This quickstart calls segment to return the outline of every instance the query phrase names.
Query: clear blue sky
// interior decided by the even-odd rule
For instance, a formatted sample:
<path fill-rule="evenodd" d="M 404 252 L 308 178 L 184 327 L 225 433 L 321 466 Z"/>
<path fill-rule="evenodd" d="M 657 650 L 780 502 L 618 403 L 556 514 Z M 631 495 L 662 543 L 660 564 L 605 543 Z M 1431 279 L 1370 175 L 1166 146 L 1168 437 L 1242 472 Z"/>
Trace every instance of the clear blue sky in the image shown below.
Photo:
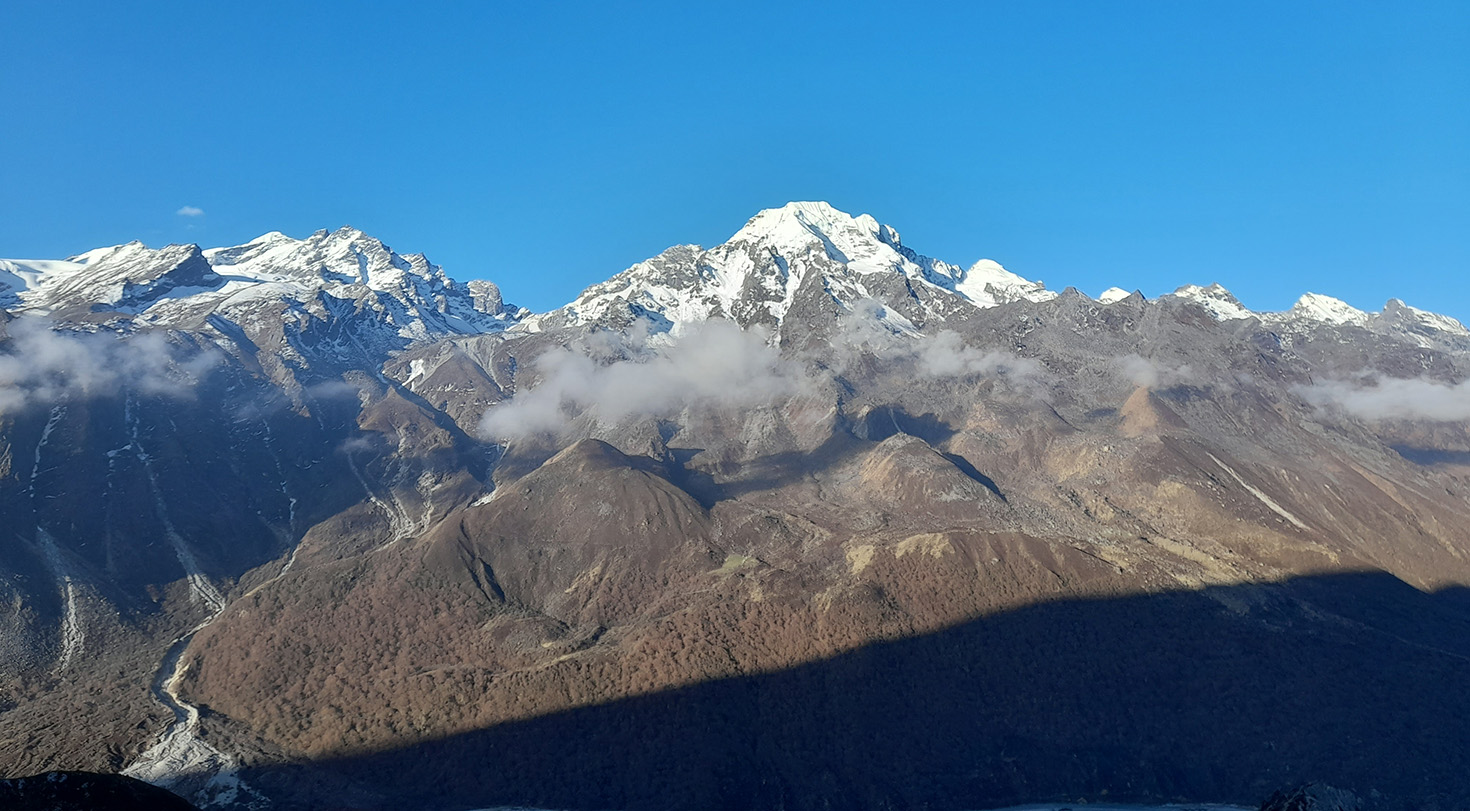
<path fill-rule="evenodd" d="M 1377 310 L 1390 295 L 1470 321 L 1470 2 L 984 2 L 935 4 L 462 2 L 448 3 L 90 2 L 5 0 L 0 30 L 0 257 L 56 257 L 115 242 L 237 244 L 271 229 L 297 236 L 350 222 L 403 251 L 423 251 L 458 279 L 493 278 L 511 300 L 541 310 L 569 301 L 583 287 L 676 243 L 718 244 L 760 208 L 815 198 L 893 224 L 915 250 L 964 265 L 985 256 L 1058 289 L 1071 284 L 1093 294 L 1113 284 L 1155 295 L 1184 283 L 1222 282 L 1254 309 L 1283 309 L 1307 289 Z"/>

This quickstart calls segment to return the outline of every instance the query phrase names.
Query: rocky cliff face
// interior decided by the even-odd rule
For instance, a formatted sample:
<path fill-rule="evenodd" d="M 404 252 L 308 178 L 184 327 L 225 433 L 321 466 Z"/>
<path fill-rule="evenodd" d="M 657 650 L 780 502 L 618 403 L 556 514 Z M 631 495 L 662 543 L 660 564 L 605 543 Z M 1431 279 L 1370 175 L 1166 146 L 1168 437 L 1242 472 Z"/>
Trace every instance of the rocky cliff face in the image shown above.
<path fill-rule="evenodd" d="M 758 214 L 721 247 L 676 247 L 541 315 L 506 306 L 492 284 L 456 285 L 437 268 L 348 228 L 296 241 L 275 233 L 233 248 L 119 246 L 56 262 L 7 262 L 0 374 L 0 508 L 13 535 L 0 541 L 0 772 L 15 774 L 58 768 L 125 769 L 217 806 L 541 805 L 547 807 L 979 807 L 1053 797 L 1256 801 L 1276 787 L 1319 778 L 1406 804 L 1470 798 L 1457 729 L 1470 688 L 1470 535 L 1470 335 L 1456 321 L 1392 302 L 1376 315 L 1315 295 L 1285 313 L 1250 313 L 1221 288 L 1186 286 L 1170 296 L 1056 294 L 986 261 L 965 270 L 915 253 L 877 221 L 805 202 Z"/>

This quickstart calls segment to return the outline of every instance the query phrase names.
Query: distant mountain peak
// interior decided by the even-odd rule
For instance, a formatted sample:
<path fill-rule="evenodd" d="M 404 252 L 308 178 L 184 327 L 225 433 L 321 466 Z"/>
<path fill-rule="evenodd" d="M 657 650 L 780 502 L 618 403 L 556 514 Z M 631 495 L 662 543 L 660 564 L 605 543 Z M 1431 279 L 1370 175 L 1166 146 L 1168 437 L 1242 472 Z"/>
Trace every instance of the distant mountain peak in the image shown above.
<path fill-rule="evenodd" d="M 385 345 L 422 341 L 446 335 L 501 331 L 528 318 L 527 330 L 562 324 L 618 326 L 645 319 L 661 332 L 710 318 L 730 318 L 746 326 L 761 324 L 779 333 L 793 313 L 806 331 L 816 321 L 859 310 L 887 313 L 904 330 L 922 329 L 974 308 L 984 309 L 1021 301 L 1044 302 L 1058 297 L 1041 282 L 1029 280 L 986 258 L 964 267 L 925 256 L 905 245 L 896 229 L 867 214 L 850 214 L 825 201 L 794 201 L 756 213 L 726 241 L 709 249 L 694 245 L 678 245 L 586 289 L 567 306 L 538 316 L 505 304 L 492 282 L 456 283 L 422 254 L 399 254 L 381 240 L 350 224 L 316 231 L 302 239 L 272 230 L 240 245 L 205 249 L 185 244 L 152 249 L 138 241 L 94 249 L 63 260 L 0 260 L 0 307 L 104 325 L 193 328 L 212 315 L 264 324 L 286 316 L 276 305 L 293 300 L 290 310 L 332 323 L 346 317 L 362 318 L 360 339 L 375 346 L 378 331 L 393 336 Z M 1327 327 L 1358 326 L 1425 346 L 1470 344 L 1470 332 L 1458 321 L 1390 300 L 1380 313 L 1367 313 L 1330 296 L 1308 292 L 1285 312 L 1252 312 L 1221 284 L 1183 286 L 1160 298 L 1196 305 L 1220 323 L 1256 319 L 1286 332 L 1305 332 Z M 1131 296 L 1124 287 L 1106 290 L 1095 300 L 1109 305 Z"/>
<path fill-rule="evenodd" d="M 306 355 L 356 362 L 359 355 L 378 359 L 409 344 L 451 335 L 499 332 L 520 319 L 519 308 L 506 306 L 493 283 L 457 284 L 421 254 L 399 255 L 377 238 L 349 225 L 330 231 L 322 229 L 301 240 L 273 230 L 240 245 L 203 250 L 195 244 L 172 244 L 154 250 L 137 241 L 81 253 L 66 261 L 7 260 L 0 268 L 0 306 L 59 319 L 129 330 L 144 327 L 190 330 L 206 329 L 250 336 L 253 344 L 304 360 Z"/>
<path fill-rule="evenodd" d="M 1190 284 L 1179 287 L 1170 296 L 1199 305 L 1217 320 L 1234 320 L 1255 317 L 1255 313 L 1247 308 L 1228 290 L 1217 282 L 1206 286 L 1202 286 Z"/>
<path fill-rule="evenodd" d="M 267 244 L 285 241 L 294 241 L 292 238 L 279 231 L 269 231 L 244 244 L 248 245 Z"/>
<path fill-rule="evenodd" d="M 1386 303 L 1380 317 L 1423 329 L 1469 335 L 1470 331 L 1457 319 L 1411 306 L 1396 298 L 1391 298 Z"/>
<path fill-rule="evenodd" d="M 585 323 L 645 318 L 665 327 L 712 317 L 732 318 L 743 324 L 761 323 L 778 328 L 793 309 L 811 312 L 852 309 L 857 302 L 873 298 L 911 325 L 940 319 L 967 306 L 988 307 L 1020 299 L 1045 300 L 1055 296 L 1040 283 L 1026 280 L 991 260 L 979 260 L 969 270 L 921 255 L 903 245 L 898 231 L 866 214 L 854 216 L 822 201 L 798 201 L 759 212 L 723 244 L 704 250 L 690 245 L 673 248 L 584 291 L 576 300 L 548 318 Z"/>
<path fill-rule="evenodd" d="M 730 246 L 760 246 L 788 259 L 819 248 L 833 261 L 846 264 L 856 261 L 871 260 L 884 264 L 897 263 L 902 246 L 897 232 L 866 214 L 853 216 L 821 201 L 792 202 L 778 208 L 763 210 L 753 217 L 724 244 Z"/>
<path fill-rule="evenodd" d="M 1289 313 L 1298 317 L 1335 324 L 1366 324 L 1369 318 L 1369 314 L 1350 305 L 1339 299 L 1324 295 L 1308 292 L 1301 296 Z"/>
<path fill-rule="evenodd" d="M 1456 319 L 1412 307 L 1397 299 L 1389 299 L 1381 312 L 1372 313 L 1356 308 L 1337 298 L 1310 292 L 1302 295 L 1290 309 L 1278 312 L 1259 312 L 1248 309 L 1224 287 L 1217 283 L 1206 286 L 1186 285 L 1163 297 L 1190 302 L 1201 307 L 1217 321 L 1231 321 L 1254 318 L 1285 332 L 1304 332 L 1322 328 L 1358 327 L 1424 347 L 1446 347 L 1465 348 L 1470 345 L 1470 331 Z M 1116 288 L 1104 293 L 1100 299 L 1106 304 L 1118 299 L 1121 291 Z"/>

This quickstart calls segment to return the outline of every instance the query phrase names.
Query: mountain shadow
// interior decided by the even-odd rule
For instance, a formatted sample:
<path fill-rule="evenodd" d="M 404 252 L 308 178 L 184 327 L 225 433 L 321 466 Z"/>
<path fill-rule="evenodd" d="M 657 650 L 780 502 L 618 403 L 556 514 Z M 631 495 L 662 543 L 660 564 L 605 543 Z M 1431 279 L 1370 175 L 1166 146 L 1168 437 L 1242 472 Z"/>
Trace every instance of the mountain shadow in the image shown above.
<path fill-rule="evenodd" d="M 1470 806 L 1470 589 L 1425 594 L 1384 573 L 1302 577 L 1288 582 L 1036 605 L 970 621 L 929 635 L 879 643 L 784 671 L 721 680 L 512 723 L 387 751 L 307 764 L 246 770 L 245 780 L 285 798 L 281 808 L 341 805 L 343 795 L 313 796 L 313 787 L 350 785 L 373 790 L 382 801 L 359 800 L 355 807 L 463 808 L 518 805 L 560 809 L 977 809 L 1039 800 L 1258 802 L 1276 789 L 1315 779 L 1351 789 L 1383 809 L 1449 809 Z"/>
<path fill-rule="evenodd" d="M 1470 465 L 1470 451 L 1423 448 L 1400 444 L 1391 446 L 1394 451 L 1407 460 L 1423 466 L 1448 465 Z"/>

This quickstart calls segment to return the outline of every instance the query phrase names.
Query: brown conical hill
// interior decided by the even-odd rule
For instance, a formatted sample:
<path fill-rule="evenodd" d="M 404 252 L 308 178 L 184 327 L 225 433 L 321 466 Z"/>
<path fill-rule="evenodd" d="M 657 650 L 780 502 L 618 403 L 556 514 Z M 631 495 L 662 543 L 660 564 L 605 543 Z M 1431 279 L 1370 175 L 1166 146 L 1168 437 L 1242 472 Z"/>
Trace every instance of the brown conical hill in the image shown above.
<path fill-rule="evenodd" d="M 587 439 L 566 448 L 531 473 L 503 487 L 487 502 L 461 510 L 430 536 L 429 566 L 455 579 L 470 575 L 490 599 L 535 609 L 568 623 L 608 623 L 628 617 L 654 602 L 672 577 L 708 568 L 711 557 L 709 515 L 693 498 L 662 476 L 653 460 L 627 456 L 603 441 Z"/>
<path fill-rule="evenodd" d="M 921 516 L 925 526 L 940 519 L 1002 523 L 1008 508 L 995 484 L 960 457 L 943 454 L 918 437 L 900 433 L 884 440 L 861 457 L 856 468 L 854 502 L 865 502 L 903 517 Z"/>
<path fill-rule="evenodd" d="M 1171 432 L 1188 430 L 1188 424 L 1156 395 L 1151 388 L 1142 386 L 1135 389 L 1125 402 L 1120 411 L 1122 419 L 1118 430 L 1124 435 L 1131 437 L 1151 437 Z"/>

